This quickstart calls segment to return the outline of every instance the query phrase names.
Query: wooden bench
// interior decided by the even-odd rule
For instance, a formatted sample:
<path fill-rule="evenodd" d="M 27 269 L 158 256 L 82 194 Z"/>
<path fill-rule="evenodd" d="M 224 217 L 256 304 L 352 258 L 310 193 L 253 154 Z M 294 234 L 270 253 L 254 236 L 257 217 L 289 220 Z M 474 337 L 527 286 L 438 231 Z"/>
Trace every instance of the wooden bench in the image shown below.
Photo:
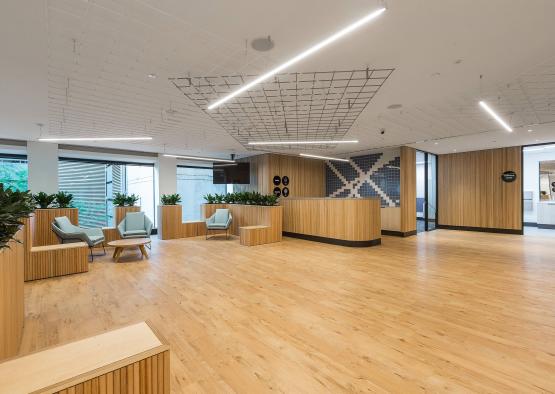
<path fill-rule="evenodd" d="M 246 246 L 252 246 L 264 244 L 271 242 L 268 238 L 269 234 L 270 226 L 262 225 L 255 225 L 253 226 L 244 226 L 239 228 L 240 238 L 240 244 Z"/>
<path fill-rule="evenodd" d="M 9 360 L 0 364 L 0 394 L 55 393 L 59 394 L 80 393 L 98 394 L 103 393 L 136 393 L 169 394 L 170 387 L 169 347 L 146 322 L 136 324 L 63 345 L 44 350 L 22 357 Z"/>
<path fill-rule="evenodd" d="M 88 245 L 83 242 L 32 247 L 30 249 L 28 257 L 25 261 L 25 281 L 35 280 L 84 272 L 88 272 Z"/>

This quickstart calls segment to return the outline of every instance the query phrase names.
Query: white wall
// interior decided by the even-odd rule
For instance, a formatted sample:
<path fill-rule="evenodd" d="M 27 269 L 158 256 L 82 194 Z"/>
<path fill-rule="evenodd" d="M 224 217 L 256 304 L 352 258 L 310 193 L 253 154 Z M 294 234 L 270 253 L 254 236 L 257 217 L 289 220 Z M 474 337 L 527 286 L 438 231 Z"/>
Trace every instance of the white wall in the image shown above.
<path fill-rule="evenodd" d="M 58 145 L 52 143 L 28 141 L 27 144 L 28 171 L 28 186 L 32 193 L 44 192 L 52 194 L 58 192 Z"/>
<path fill-rule="evenodd" d="M 157 175 L 158 183 L 157 190 L 157 194 L 158 198 L 163 194 L 175 194 L 177 191 L 177 158 L 166 157 L 161 154 L 159 154 L 156 166 Z"/>
<path fill-rule="evenodd" d="M 529 211 L 524 208 L 524 221 L 535 223 L 537 222 L 537 207 L 539 199 L 539 162 L 542 161 L 555 160 L 555 145 L 551 145 L 549 149 L 540 150 L 542 146 L 526 148 L 523 153 L 523 191 L 528 192 L 529 191 L 533 193 L 533 209 Z"/>

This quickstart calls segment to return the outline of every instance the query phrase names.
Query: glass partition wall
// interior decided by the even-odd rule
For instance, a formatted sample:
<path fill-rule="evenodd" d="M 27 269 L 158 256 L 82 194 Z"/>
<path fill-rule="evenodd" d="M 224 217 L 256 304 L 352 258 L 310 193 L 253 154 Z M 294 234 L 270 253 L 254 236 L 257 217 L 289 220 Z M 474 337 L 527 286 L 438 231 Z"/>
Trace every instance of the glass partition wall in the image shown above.
<path fill-rule="evenodd" d="M 0 153 L 0 181 L 4 186 L 6 188 L 10 187 L 15 190 L 24 191 L 28 189 L 28 163 L 25 155 L 5 154 Z"/>
<path fill-rule="evenodd" d="M 154 180 L 154 165 L 147 163 L 143 164 L 67 158 L 60 158 L 58 167 L 59 183 L 59 190 L 74 194 L 73 205 L 79 209 L 79 223 L 85 227 L 115 227 L 114 216 L 113 196 L 117 193 L 135 194 L 139 196 L 138 204 L 149 218 L 156 224 Z"/>

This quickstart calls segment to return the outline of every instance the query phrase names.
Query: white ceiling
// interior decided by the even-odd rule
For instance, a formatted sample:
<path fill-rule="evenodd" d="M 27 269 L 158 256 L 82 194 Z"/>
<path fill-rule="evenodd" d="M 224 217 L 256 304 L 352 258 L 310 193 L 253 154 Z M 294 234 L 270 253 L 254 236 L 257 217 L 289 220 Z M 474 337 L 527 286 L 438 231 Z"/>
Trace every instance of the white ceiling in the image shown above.
<path fill-rule="evenodd" d="M 225 156 L 232 152 L 246 155 L 248 151 L 168 81 L 171 77 L 260 74 L 377 7 L 380 2 L 372 0 L 235 1 L 211 0 L 188 2 L 175 0 L 5 0 L 0 17 L 1 41 L 0 138 L 36 139 L 39 135 L 38 123 L 44 123 L 43 136 L 153 136 L 153 141 L 97 145 L 148 151 Z M 347 70 L 366 68 L 396 68 L 394 72 L 345 136 L 361 140 L 356 148 L 341 146 L 321 153 L 341 154 L 359 150 L 406 144 L 437 153 L 550 141 L 555 141 L 555 4 L 552 0 L 429 0 L 423 1 L 387 0 L 388 11 L 377 20 L 292 68 L 292 72 Z M 516 128 L 514 133 L 504 132 L 476 106 L 480 98 L 486 100 Z M 246 39 L 272 35 L 276 47 L 268 53 L 255 52 L 246 45 Z M 402 104 L 402 109 L 388 110 L 390 104 Z M 157 79 L 147 78 L 148 73 L 156 73 Z"/>

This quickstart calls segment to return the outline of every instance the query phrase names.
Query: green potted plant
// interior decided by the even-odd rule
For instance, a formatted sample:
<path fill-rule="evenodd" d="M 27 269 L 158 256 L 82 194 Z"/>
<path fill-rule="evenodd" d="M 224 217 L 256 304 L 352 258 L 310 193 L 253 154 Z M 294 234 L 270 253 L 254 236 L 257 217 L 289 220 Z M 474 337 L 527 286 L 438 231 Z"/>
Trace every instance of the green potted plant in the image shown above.
<path fill-rule="evenodd" d="M 50 205 L 54 202 L 56 198 L 56 194 L 48 194 L 44 192 L 40 192 L 32 195 L 33 200 L 38 207 L 42 209 L 46 209 L 50 207 Z"/>
<path fill-rule="evenodd" d="M 181 198 L 179 194 L 175 193 L 177 194 L 163 194 L 161 197 L 162 206 L 163 205 L 176 205 L 181 202 Z"/>
<path fill-rule="evenodd" d="M 113 197 L 113 205 L 116 206 L 122 207 L 125 206 L 127 199 L 127 195 L 123 193 L 115 193 Z"/>
<path fill-rule="evenodd" d="M 58 208 L 67 208 L 72 207 L 73 194 L 62 191 L 59 191 L 55 196 L 55 201 Z"/>
<path fill-rule="evenodd" d="M 216 204 L 220 204 L 223 203 L 224 195 L 222 194 L 216 194 L 214 195 L 215 201 Z"/>
<path fill-rule="evenodd" d="M 132 195 L 128 195 L 125 200 L 125 205 L 130 207 L 135 206 L 138 200 L 139 202 L 140 197 L 134 194 L 130 194 Z"/>
<path fill-rule="evenodd" d="M 34 211 L 35 201 L 29 191 L 17 191 L 10 188 L 4 189 L 4 185 L 0 182 L 0 249 L 9 247 L 8 243 L 12 240 L 21 225 L 23 224 L 22 219 L 27 218 Z"/>
<path fill-rule="evenodd" d="M 215 202 L 215 197 L 211 194 L 207 194 L 202 198 L 204 198 L 207 204 L 214 204 Z"/>

